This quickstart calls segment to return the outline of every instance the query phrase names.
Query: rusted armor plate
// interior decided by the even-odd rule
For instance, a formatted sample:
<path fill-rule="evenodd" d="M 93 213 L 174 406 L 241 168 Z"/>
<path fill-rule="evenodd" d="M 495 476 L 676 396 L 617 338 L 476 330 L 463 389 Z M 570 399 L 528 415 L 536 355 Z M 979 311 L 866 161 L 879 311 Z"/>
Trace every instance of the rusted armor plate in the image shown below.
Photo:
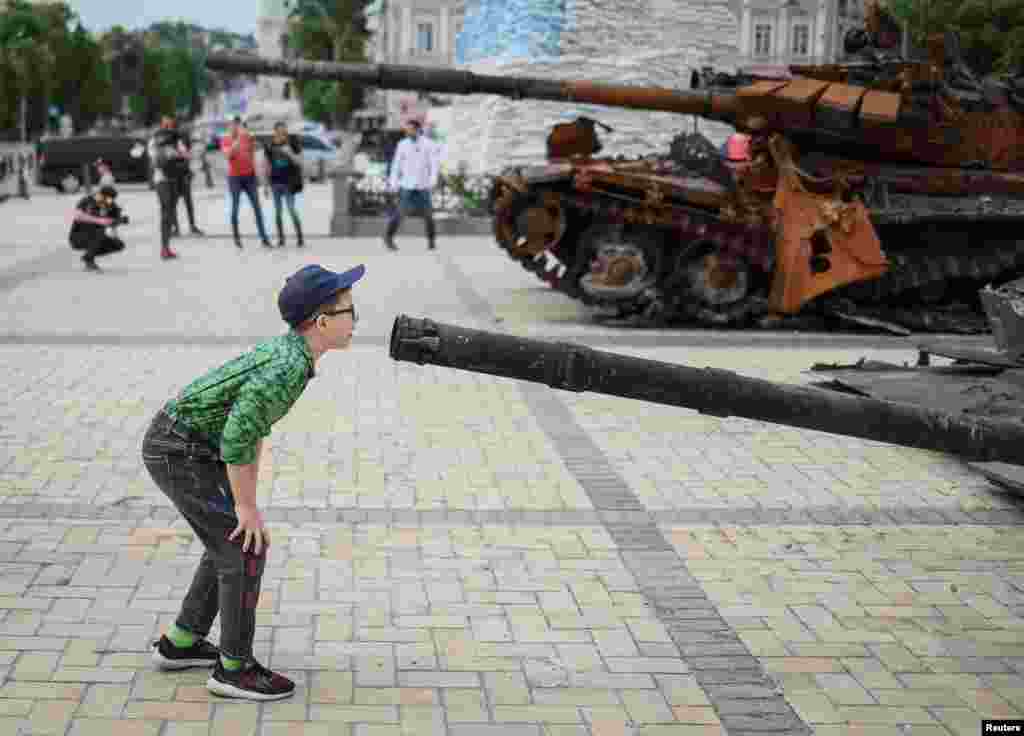
<path fill-rule="evenodd" d="M 775 102 L 779 120 L 785 127 L 812 128 L 814 119 L 814 108 L 819 98 L 830 85 L 830 83 L 813 79 L 797 78 L 775 93 L 772 98 Z"/>
<path fill-rule="evenodd" d="M 896 125 L 898 121 L 901 102 L 901 98 L 899 94 L 870 89 L 864 96 L 861 106 L 860 118 L 865 127 L 879 127 Z"/>
<path fill-rule="evenodd" d="M 816 120 L 819 124 L 829 128 L 844 130 L 851 130 L 856 127 L 858 107 L 867 90 L 861 87 L 837 83 L 833 83 L 827 88 L 818 101 L 816 111 Z"/>

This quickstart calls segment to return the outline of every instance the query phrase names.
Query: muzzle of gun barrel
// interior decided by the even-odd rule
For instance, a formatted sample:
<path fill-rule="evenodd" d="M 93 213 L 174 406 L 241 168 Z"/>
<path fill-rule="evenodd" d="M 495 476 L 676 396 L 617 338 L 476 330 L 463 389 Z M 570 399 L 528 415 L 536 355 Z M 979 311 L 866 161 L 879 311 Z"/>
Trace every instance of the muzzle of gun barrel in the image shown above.
<path fill-rule="evenodd" d="M 390 339 L 389 353 L 391 358 L 401 361 L 414 362 L 421 365 L 427 362 L 433 362 L 426 358 L 436 355 L 440 348 L 440 339 L 437 324 L 428 319 L 419 319 L 400 314 L 394 321 Z"/>

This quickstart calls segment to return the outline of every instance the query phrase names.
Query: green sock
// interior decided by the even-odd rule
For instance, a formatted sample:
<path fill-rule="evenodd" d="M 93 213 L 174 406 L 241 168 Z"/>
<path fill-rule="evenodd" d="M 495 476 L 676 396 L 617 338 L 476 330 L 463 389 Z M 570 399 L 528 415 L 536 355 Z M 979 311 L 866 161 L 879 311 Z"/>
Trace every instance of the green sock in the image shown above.
<path fill-rule="evenodd" d="M 178 648 L 189 648 L 195 644 L 199 637 L 188 631 L 180 628 L 172 624 L 167 632 L 167 637 L 174 646 Z"/>
<path fill-rule="evenodd" d="M 245 660 L 232 658 L 221 655 L 220 660 L 224 669 L 228 671 L 236 671 L 241 670 Z"/>

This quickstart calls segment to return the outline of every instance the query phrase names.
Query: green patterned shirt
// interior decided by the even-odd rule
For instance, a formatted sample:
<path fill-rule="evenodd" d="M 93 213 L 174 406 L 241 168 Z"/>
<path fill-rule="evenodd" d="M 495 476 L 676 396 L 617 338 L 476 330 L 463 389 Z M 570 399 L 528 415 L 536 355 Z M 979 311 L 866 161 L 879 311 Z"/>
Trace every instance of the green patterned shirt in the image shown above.
<path fill-rule="evenodd" d="M 250 351 L 207 373 L 190 384 L 164 406 L 166 413 L 204 436 L 220 451 L 221 459 L 227 464 L 242 465 L 255 463 L 257 442 L 270 433 L 271 426 L 284 416 L 301 394 L 314 373 L 313 359 L 305 339 L 293 330 L 285 334 L 261 343 Z"/>

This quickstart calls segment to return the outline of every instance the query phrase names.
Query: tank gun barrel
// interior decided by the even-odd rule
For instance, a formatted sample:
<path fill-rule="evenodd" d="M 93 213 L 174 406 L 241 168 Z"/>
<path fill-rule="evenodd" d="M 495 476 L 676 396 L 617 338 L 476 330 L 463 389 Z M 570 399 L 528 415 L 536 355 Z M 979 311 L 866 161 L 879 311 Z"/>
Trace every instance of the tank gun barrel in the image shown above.
<path fill-rule="evenodd" d="M 1002 420 L 955 416 L 910 405 L 842 394 L 811 387 L 785 385 L 739 375 L 727 370 L 689 367 L 596 350 L 569 343 L 555 343 L 471 329 L 400 315 L 394 322 L 390 338 L 390 355 L 394 360 L 431 364 L 534 382 L 569 391 L 601 393 L 691 409 L 719 417 L 735 416 L 952 454 L 974 461 L 999 461 L 1021 465 L 1024 458 L 1024 424 Z"/>
<path fill-rule="evenodd" d="M 215 52 L 208 55 L 206 64 L 210 69 L 241 74 L 266 75 L 330 81 L 346 81 L 382 89 L 415 90 L 457 95 L 490 94 L 519 99 L 531 99 L 586 103 L 620 107 L 698 115 L 724 122 L 734 122 L 736 110 L 736 97 L 732 94 L 672 90 L 667 88 L 601 84 L 597 83 L 511 76 L 482 75 L 460 70 L 400 65 L 322 62 L 297 59 L 274 59 L 252 55 Z"/>

